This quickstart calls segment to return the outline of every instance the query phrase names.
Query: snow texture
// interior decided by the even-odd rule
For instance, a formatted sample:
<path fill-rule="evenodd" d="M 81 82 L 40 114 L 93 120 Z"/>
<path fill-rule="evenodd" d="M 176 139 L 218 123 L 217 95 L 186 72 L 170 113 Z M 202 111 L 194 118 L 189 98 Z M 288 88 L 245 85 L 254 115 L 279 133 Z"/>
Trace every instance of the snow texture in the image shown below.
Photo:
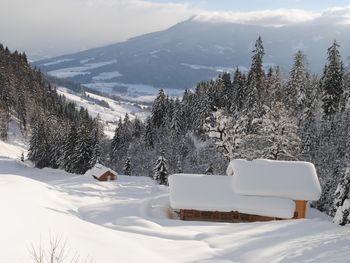
<path fill-rule="evenodd" d="M 232 176 L 226 176 L 200 175 L 180 174 L 176 174 L 169 177 L 170 197 L 170 203 L 172 208 L 177 209 L 192 209 L 206 211 L 220 211 L 225 212 L 234 211 L 238 211 L 242 213 L 284 218 L 293 218 L 295 207 L 294 201 L 288 199 L 239 195 L 232 190 Z"/>
<path fill-rule="evenodd" d="M 31 245 L 37 246 L 41 240 L 45 247 L 49 246 L 49 236 L 60 236 L 67 241 L 66 246 L 71 254 L 77 253 L 82 258 L 90 257 L 95 262 L 111 263 L 120 262 L 186 263 L 195 262 L 217 263 L 236 262 L 246 263 L 277 262 L 297 263 L 302 262 L 328 262 L 347 263 L 350 256 L 350 227 L 341 227 L 331 223 L 319 212 L 310 207 L 307 220 L 286 220 L 282 221 L 229 224 L 225 223 L 180 221 L 169 207 L 168 187 L 156 185 L 150 178 L 118 175 L 118 181 L 99 182 L 90 177 L 73 175 L 57 169 L 38 169 L 19 161 L 0 158 L 0 209 L 1 213 L 0 236 L 0 262 L 22 263 L 31 262 L 30 253 Z M 5 149 L 0 148 L 0 156 L 6 155 Z"/>
<path fill-rule="evenodd" d="M 232 184 L 234 191 L 243 195 L 265 196 L 287 198 L 295 200 L 318 200 L 321 194 L 321 189 L 314 165 L 310 163 L 306 162 L 276 161 L 259 159 L 250 161 L 241 159 L 231 161 L 227 170 L 230 175 L 234 173 Z"/>

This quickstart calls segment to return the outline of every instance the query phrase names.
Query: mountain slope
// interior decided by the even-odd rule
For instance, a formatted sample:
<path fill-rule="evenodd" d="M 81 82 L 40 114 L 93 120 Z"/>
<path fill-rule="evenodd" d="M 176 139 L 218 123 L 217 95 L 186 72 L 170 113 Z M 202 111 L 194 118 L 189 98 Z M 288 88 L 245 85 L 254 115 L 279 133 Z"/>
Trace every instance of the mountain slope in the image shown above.
<path fill-rule="evenodd" d="M 144 120 L 149 116 L 150 112 L 149 106 L 144 105 L 136 103 L 126 102 L 128 101 L 117 100 L 100 95 L 94 94 L 89 92 L 85 92 L 85 95 L 73 91 L 67 88 L 58 86 L 57 89 L 58 94 L 62 95 L 69 101 L 74 103 L 78 109 L 81 107 L 87 109 L 90 115 L 95 118 L 99 115 L 102 123 L 103 123 L 104 133 L 108 138 L 113 138 L 114 133 L 117 123 L 120 118 L 124 119 L 126 112 L 132 120 L 136 117 L 142 120 Z"/>
<path fill-rule="evenodd" d="M 350 25 L 344 24 L 323 24 L 319 21 L 289 25 L 280 27 L 270 27 L 222 22 L 218 23 L 201 21 L 194 18 L 178 24 L 166 30 L 136 37 L 124 42 L 46 60 L 35 62 L 34 65 L 39 67 L 44 71 L 56 76 L 69 78 L 82 83 L 86 83 L 88 87 L 110 92 L 124 94 L 128 88 L 129 94 L 135 95 L 155 93 L 160 86 L 169 89 L 185 89 L 194 85 L 201 80 L 210 79 L 218 75 L 218 71 L 225 70 L 232 71 L 235 67 L 240 66 L 244 69 L 248 68 L 250 64 L 251 50 L 258 35 L 262 36 L 266 52 L 265 59 L 266 66 L 273 64 L 279 64 L 286 73 L 292 62 L 292 55 L 299 49 L 303 49 L 308 56 L 312 70 L 320 72 L 324 64 L 327 49 L 336 38 L 341 45 L 344 55 L 349 55 L 350 39 L 348 32 Z M 170 94 L 177 92 L 170 90 Z"/>

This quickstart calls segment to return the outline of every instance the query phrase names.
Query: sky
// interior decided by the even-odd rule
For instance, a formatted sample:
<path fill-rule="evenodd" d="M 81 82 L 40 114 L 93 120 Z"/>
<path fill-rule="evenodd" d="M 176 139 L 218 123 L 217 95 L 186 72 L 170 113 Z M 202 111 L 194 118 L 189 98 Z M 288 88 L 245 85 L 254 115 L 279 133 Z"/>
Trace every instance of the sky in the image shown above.
<path fill-rule="evenodd" d="M 176 3 L 189 4 L 205 10 L 218 11 L 236 10 L 241 11 L 252 11 L 268 9 L 290 9 L 288 8 L 297 9 L 301 9 L 311 11 L 319 11 L 336 6 L 345 6 L 350 4 L 350 0 L 336 0 L 332 1 L 328 0 L 249 0 L 245 1 L 239 0 L 214 0 L 210 1 L 190 0 L 191 1 L 175 0 L 171 1 L 165 0 L 154 0 L 151 2 L 161 3 L 165 3 L 169 2 Z"/>
<path fill-rule="evenodd" d="M 214 21 L 228 21 L 241 23 L 260 24 L 268 26 L 279 26 L 291 23 L 302 22 L 318 19 L 325 16 L 336 19 L 340 16 L 350 20 L 350 0 L 269 0 L 251 0 L 247 1 L 235 0 L 191 0 L 187 1 L 179 0 L 0 0 L 0 42 L 12 49 L 17 49 L 21 51 L 25 51 L 30 58 L 35 59 L 60 55 L 79 51 L 108 44 L 124 41 L 131 37 L 165 29 L 179 22 L 195 16 L 198 20 Z"/>

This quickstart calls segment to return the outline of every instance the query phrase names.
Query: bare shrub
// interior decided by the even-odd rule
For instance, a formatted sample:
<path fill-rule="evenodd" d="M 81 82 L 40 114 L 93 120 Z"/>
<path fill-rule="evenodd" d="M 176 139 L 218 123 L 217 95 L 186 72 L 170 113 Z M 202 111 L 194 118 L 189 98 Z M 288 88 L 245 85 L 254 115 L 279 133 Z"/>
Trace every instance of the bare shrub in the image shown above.
<path fill-rule="evenodd" d="M 41 237 L 38 245 L 31 244 L 30 253 L 32 262 L 37 263 L 93 263 L 92 258 L 82 258 L 76 253 L 71 253 L 67 247 L 67 241 L 62 238 L 62 236 L 52 236 L 50 233 L 49 238 L 49 245 L 47 246 L 43 243 Z"/>

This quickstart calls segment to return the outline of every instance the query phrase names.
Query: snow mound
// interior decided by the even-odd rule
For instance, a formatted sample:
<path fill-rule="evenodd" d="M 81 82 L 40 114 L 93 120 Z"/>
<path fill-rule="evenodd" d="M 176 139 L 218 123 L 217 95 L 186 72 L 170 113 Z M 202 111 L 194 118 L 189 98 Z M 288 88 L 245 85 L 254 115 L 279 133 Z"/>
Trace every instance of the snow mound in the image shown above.
<path fill-rule="evenodd" d="M 242 213 L 284 218 L 293 218 L 295 207 L 294 201 L 286 199 L 265 197 L 249 196 L 240 195 L 234 192 L 231 187 L 233 177 L 227 176 L 198 175 L 182 174 L 176 174 L 169 177 L 170 193 L 170 203 L 172 208 L 177 209 L 193 209 L 207 211 L 224 211 L 222 212 L 238 211 Z"/>
<path fill-rule="evenodd" d="M 233 189 L 236 193 L 244 195 L 278 197 L 291 199 L 294 200 L 318 200 L 321 194 L 321 189 L 314 165 L 307 162 L 277 161 L 260 159 L 251 161 L 241 159 L 239 160 L 232 160 L 227 171 L 229 175 L 234 174 L 232 182 Z"/>
<path fill-rule="evenodd" d="M 227 223 L 203 222 L 174 220 L 169 211 L 168 187 L 158 185 L 148 177 L 118 175 L 118 181 L 101 183 L 85 176 L 70 174 L 58 169 L 39 169 L 30 167 L 26 164 L 15 160 L 0 158 L 0 209 L 1 213 L 0 236 L 0 262 L 22 263 L 32 261 L 29 251 L 31 244 L 36 245 L 41 241 L 45 246 L 49 245 L 49 233 L 53 236 L 62 236 L 67 242 L 67 250 L 84 258 L 89 257 L 95 262 L 109 263 L 122 262 L 186 263 L 199 262 L 235 262 L 250 263 L 273 262 L 327 262 L 348 263 L 350 255 L 350 227 L 340 227 L 319 216 L 320 212 L 311 209 L 307 220 L 287 220 L 281 221 L 231 224 Z M 221 185 L 226 189 L 228 185 Z"/>

